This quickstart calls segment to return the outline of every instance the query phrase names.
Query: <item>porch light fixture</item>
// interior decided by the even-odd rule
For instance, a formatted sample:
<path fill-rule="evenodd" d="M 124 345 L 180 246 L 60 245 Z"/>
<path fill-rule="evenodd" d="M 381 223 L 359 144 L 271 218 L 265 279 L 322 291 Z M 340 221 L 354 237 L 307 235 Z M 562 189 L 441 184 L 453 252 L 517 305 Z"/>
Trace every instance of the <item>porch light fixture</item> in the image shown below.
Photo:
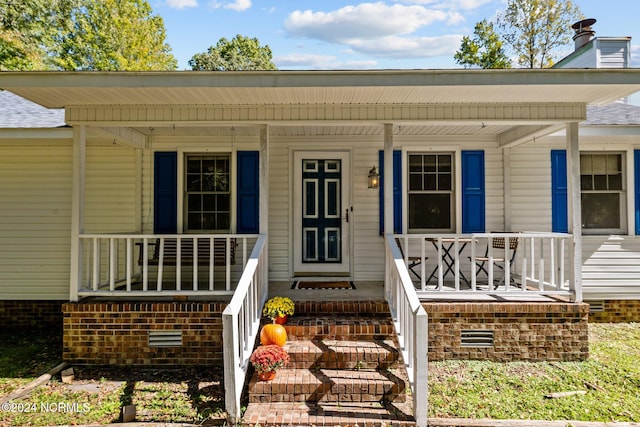
<path fill-rule="evenodd" d="M 368 174 L 368 188 L 378 188 L 379 186 L 379 173 L 377 167 L 374 165 L 371 169 Z"/>

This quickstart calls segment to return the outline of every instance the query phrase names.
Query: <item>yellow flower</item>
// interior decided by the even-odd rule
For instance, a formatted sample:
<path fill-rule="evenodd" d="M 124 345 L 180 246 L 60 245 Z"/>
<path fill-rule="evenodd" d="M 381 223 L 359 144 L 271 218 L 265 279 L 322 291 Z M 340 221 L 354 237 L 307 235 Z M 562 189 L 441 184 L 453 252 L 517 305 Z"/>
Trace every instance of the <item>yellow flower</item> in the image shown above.
<path fill-rule="evenodd" d="M 295 310 L 295 306 L 293 302 L 290 298 L 286 297 L 273 297 L 266 302 L 264 306 L 262 314 L 267 317 L 273 319 L 279 316 L 289 315 L 293 315 Z"/>

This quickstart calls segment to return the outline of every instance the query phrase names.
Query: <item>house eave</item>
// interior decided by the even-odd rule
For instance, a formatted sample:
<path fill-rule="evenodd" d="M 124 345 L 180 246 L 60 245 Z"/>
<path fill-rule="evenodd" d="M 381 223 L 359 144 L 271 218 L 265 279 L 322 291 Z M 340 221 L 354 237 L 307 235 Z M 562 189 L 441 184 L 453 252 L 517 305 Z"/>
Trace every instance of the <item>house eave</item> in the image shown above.
<path fill-rule="evenodd" d="M 130 105 L 150 104 L 159 105 L 221 105 L 233 102 L 248 106 L 271 104 L 359 104 L 470 103 L 568 102 L 600 104 L 612 101 L 640 90 L 640 69 L 553 69 L 461 70 L 376 70 L 203 72 L 185 71 L 163 72 L 5 72 L 0 75 L 0 87 L 49 108 L 62 108 L 71 106 L 123 104 Z"/>

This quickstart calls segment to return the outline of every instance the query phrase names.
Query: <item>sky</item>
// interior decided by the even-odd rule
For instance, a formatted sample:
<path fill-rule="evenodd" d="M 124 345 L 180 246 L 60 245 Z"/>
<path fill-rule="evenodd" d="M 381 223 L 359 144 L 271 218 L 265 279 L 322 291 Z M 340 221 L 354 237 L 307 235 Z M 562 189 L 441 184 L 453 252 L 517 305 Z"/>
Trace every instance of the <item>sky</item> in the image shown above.
<path fill-rule="evenodd" d="M 230 40 L 237 34 L 249 37 L 257 37 L 262 45 L 269 45 L 273 53 L 273 61 L 280 70 L 353 69 L 441 69 L 462 68 L 452 59 L 464 35 L 472 35 L 475 23 L 485 19 L 493 19 L 505 6 L 506 0 L 372 0 L 368 1 L 298 0 L 148 0 L 156 14 L 163 18 L 169 43 L 181 69 L 190 69 L 188 61 L 196 53 L 204 52 L 224 37 Z M 587 18 L 596 18 L 597 22 L 593 27 L 597 36 L 632 36 L 632 67 L 640 67 L 640 0 L 573 0 Z M 567 47 L 565 55 L 574 50 L 572 41 Z"/>

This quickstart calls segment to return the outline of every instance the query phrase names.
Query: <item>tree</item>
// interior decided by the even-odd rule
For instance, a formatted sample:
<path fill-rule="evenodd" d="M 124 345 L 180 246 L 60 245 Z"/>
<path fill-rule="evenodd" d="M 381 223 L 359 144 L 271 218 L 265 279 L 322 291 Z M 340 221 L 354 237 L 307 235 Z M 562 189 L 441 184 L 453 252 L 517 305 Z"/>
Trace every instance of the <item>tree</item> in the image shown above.
<path fill-rule="evenodd" d="M 135 71 L 148 70 L 171 70 L 177 68 L 177 62 L 171 53 L 171 47 L 165 42 L 166 36 L 163 19 L 157 15 L 152 15 L 152 8 L 146 0 L 84 0 L 83 6 L 74 10 L 73 17 L 73 26 L 68 32 L 60 34 L 53 60 L 59 68 L 69 70 L 106 70 L 110 71 L 121 70 Z"/>
<path fill-rule="evenodd" d="M 508 0 L 508 4 L 504 13 L 499 15 L 497 21 L 498 31 L 504 41 L 513 52 L 518 63 L 525 68 L 541 68 L 553 65 L 557 48 L 571 44 L 571 24 L 583 18 L 579 8 L 573 4 L 571 0 Z"/>
<path fill-rule="evenodd" d="M 511 68 L 511 61 L 506 54 L 503 48 L 503 43 L 498 34 L 494 31 L 493 24 L 485 19 L 475 24 L 474 37 L 464 36 L 459 50 L 455 53 L 454 58 L 457 63 L 466 66 L 478 66 L 485 69 L 492 68 Z"/>
<path fill-rule="evenodd" d="M 176 69 L 177 63 L 166 40 L 164 23 L 161 17 L 152 15 L 152 10 L 146 0 L 0 0 L 0 70 L 37 70 L 52 69 L 75 70 L 157 70 Z"/>
<path fill-rule="evenodd" d="M 51 58 L 49 53 L 54 43 L 54 39 L 59 31 L 69 25 L 71 10 L 78 0 L 0 0 L 0 70 L 40 70 L 52 68 Z"/>
<path fill-rule="evenodd" d="M 241 35 L 237 35 L 230 41 L 225 38 L 221 38 L 216 45 L 208 48 L 207 52 L 197 53 L 189 60 L 189 64 L 194 71 L 223 71 L 234 70 L 238 71 L 247 70 L 275 70 L 276 68 L 272 61 L 272 51 L 268 45 L 262 46 L 257 38 L 249 38 Z"/>

